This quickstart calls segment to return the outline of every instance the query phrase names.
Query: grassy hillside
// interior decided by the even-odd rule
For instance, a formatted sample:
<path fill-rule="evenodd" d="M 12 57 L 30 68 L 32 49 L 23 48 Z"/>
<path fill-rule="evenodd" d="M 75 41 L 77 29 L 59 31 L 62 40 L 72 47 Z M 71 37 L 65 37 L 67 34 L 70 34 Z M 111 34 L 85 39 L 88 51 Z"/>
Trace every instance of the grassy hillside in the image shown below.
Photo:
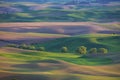
<path fill-rule="evenodd" d="M 3 0 L 9 2 L 35 2 L 39 3 L 48 2 L 55 2 L 59 3 L 68 2 L 72 0 L 16 0 L 18 1 L 14 0 L 9 0 L 11 1 L 7 0 Z"/>
<path fill-rule="evenodd" d="M 43 33 L 29 32 L 21 32 L 23 33 L 16 32 L 12 32 L 0 31 L 0 36 L 1 34 L 0 39 L 0 47 L 3 46 L 5 46 L 9 44 L 23 44 L 21 43 L 29 44 L 34 43 L 43 42 L 57 38 L 66 37 L 70 37 L 68 35 L 58 34 L 51 34 Z"/>
<path fill-rule="evenodd" d="M 97 6 L 96 4 L 94 5 L 80 6 L 82 5 L 66 5 L 60 4 L 65 2 L 69 0 L 65 0 L 59 1 L 54 0 L 51 2 L 62 2 L 57 4 L 53 3 L 49 3 L 39 4 L 39 0 L 37 0 L 38 3 L 34 3 L 33 0 L 29 2 L 24 2 L 20 1 L 16 2 L 16 0 L 12 1 L 14 2 L 5 1 L 7 2 L 0 2 L 0 22 L 81 22 L 85 21 L 102 22 L 109 22 L 120 21 L 120 18 L 119 13 L 120 15 L 119 5 L 116 5 L 120 3 L 111 3 L 107 5 L 107 3 L 104 7 L 101 3 L 101 5 L 98 4 Z M 83 5 L 85 5 L 84 3 Z M 30 0 L 27 0 L 28 1 Z M 43 3 L 43 0 L 42 1 Z"/>
<path fill-rule="evenodd" d="M 101 10 L 100 11 L 95 9 L 95 10 L 85 8 L 87 9 L 83 10 L 65 10 L 53 9 L 37 10 L 39 11 L 26 10 L 23 12 L 12 13 L 4 14 L 0 14 L 0 22 L 46 22 L 44 21 L 51 22 L 64 22 L 62 21 L 69 22 L 76 22 L 74 21 L 81 22 L 86 21 L 101 22 L 107 22 L 120 21 L 119 18 L 120 18 L 119 13 L 120 15 L 120 11 L 115 9 L 114 7 L 112 10 L 103 11 L 105 10 Z M 103 9 L 105 7 L 101 8 Z"/>
<path fill-rule="evenodd" d="M 64 46 L 68 47 L 70 53 L 71 52 L 75 52 L 76 48 L 80 46 L 85 46 L 89 49 L 88 50 L 91 48 L 95 48 L 93 47 L 98 48 L 102 48 L 100 47 L 106 48 L 110 51 L 108 52 L 120 52 L 120 46 L 119 46 L 120 44 L 119 39 L 120 41 L 120 36 L 116 34 L 117 35 L 107 34 L 88 34 L 86 35 L 82 35 L 73 37 L 63 38 L 58 39 L 46 42 L 47 43 L 37 44 L 33 44 L 37 47 L 38 47 L 42 46 L 45 47 L 47 51 L 60 52 L 62 47 Z"/>
<path fill-rule="evenodd" d="M 97 57 L 99 58 L 84 58 L 74 54 L 65 53 L 67 54 L 45 52 L 41 52 L 29 50 L 25 50 L 13 48 L 0 48 L 0 64 L 2 64 L 0 67 L 0 80 L 10 80 L 14 78 L 16 78 L 22 80 L 26 79 L 33 80 L 37 79 L 48 80 L 94 80 L 102 80 L 100 79 L 107 80 L 118 80 L 120 79 L 119 68 L 119 64 L 117 64 L 113 63 L 117 60 L 119 61 L 120 57 L 119 59 L 119 54 L 114 54 L 114 57 L 112 54 L 106 55 L 108 57 L 102 56 Z M 106 65 L 108 64 L 113 64 L 115 65 Z"/>

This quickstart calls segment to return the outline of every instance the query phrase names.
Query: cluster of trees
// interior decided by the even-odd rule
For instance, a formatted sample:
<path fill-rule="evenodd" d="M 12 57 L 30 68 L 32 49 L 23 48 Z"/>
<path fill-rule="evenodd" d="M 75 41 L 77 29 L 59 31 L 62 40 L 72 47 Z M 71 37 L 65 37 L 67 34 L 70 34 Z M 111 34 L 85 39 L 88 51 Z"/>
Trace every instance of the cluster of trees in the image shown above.
<path fill-rule="evenodd" d="M 78 47 L 75 51 L 77 53 L 81 54 L 94 53 L 94 54 L 99 53 L 104 53 L 104 54 L 108 53 L 108 50 L 105 48 L 97 48 L 99 49 L 95 48 L 91 48 L 90 50 L 87 50 L 87 47 L 83 46 Z M 30 45 L 23 44 L 19 45 L 12 44 L 8 46 L 13 47 L 24 49 L 35 50 L 42 51 L 46 51 L 45 47 L 37 47 Z M 64 46 L 65 47 L 63 47 L 60 49 L 62 53 L 66 53 L 70 51 L 69 50 L 68 48 Z"/>
<path fill-rule="evenodd" d="M 95 48 L 91 48 L 90 50 L 87 50 L 87 47 L 83 46 L 81 46 L 77 48 L 75 52 L 81 54 L 94 53 L 94 54 L 99 53 L 104 53 L 104 54 L 108 53 L 108 50 L 105 48 L 97 48 L 99 49 Z M 68 52 L 68 48 L 66 47 L 62 47 L 61 52 L 66 53 Z"/>
<path fill-rule="evenodd" d="M 45 48 L 43 47 L 37 47 L 30 45 L 23 44 L 19 45 L 11 44 L 7 46 L 12 47 L 23 49 L 35 50 L 44 51 L 45 51 Z"/>

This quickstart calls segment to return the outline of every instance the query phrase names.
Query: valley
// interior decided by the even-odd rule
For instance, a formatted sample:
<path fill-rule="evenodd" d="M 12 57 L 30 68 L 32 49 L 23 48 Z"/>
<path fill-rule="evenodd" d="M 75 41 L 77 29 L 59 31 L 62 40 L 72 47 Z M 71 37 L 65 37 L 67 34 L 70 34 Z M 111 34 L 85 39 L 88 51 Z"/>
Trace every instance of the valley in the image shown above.
<path fill-rule="evenodd" d="M 45 22 L 22 23 L 18 22 L 20 23 L 0 23 L 0 47 L 1 45 L 0 52 L 0 65 L 1 63 L 0 70 L 0 80 L 15 80 L 13 79 L 22 80 L 29 80 L 39 79 L 46 80 L 93 80 L 91 79 L 98 80 L 118 80 L 120 79 L 119 68 L 119 62 L 120 62 L 119 58 L 120 46 L 119 47 L 120 41 L 119 43 L 120 38 L 119 31 L 120 27 L 118 22 L 110 23 L 106 23 L 84 22 L 52 22 Z M 45 51 L 40 51 L 35 49 L 33 50 L 10 47 L 6 46 L 11 44 L 19 45 L 24 44 L 34 46 L 35 48 L 44 47 L 45 47 Z M 104 47 L 102 48 L 107 48 L 109 52 L 107 54 L 101 55 L 94 55 L 89 53 L 90 48 L 94 48 L 94 47 L 98 49 L 99 48 Z M 75 49 L 80 46 L 86 46 L 88 51 L 87 55 L 85 56 L 80 55 L 76 54 Z M 63 53 L 62 54 L 61 49 L 64 45 L 68 48 L 68 52 L 67 53 Z M 107 31 L 109 32 L 107 33 L 103 33 Z M 108 26 L 111 25 L 110 27 Z"/>

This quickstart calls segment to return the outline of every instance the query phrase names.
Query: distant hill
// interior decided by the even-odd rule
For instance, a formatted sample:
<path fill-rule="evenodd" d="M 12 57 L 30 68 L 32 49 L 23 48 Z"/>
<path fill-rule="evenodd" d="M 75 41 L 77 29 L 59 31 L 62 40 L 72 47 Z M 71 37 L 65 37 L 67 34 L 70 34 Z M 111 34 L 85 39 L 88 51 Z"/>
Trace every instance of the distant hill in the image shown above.
<path fill-rule="evenodd" d="M 0 22 L 66 22 L 64 21 L 71 22 L 81 22 L 85 21 L 100 22 L 109 22 L 120 21 L 119 14 L 120 14 L 119 7 L 120 6 L 119 2 L 116 2 L 120 0 L 0 0 Z M 79 3 L 79 4 L 76 2 L 74 1 L 78 1 Z"/>
<path fill-rule="evenodd" d="M 97 0 L 94 2 L 101 3 L 107 3 L 112 2 L 116 2 L 120 1 L 120 0 Z"/>
<path fill-rule="evenodd" d="M 56 2 L 60 3 L 72 1 L 70 0 L 4 0 L 2 1 L 13 2 L 37 2 L 41 3 L 50 2 Z"/>
<path fill-rule="evenodd" d="M 42 3 L 49 2 L 55 2 L 59 3 L 68 2 L 74 2 L 72 3 L 77 2 L 91 2 L 102 3 L 106 3 L 113 2 L 120 1 L 120 0 L 1 0 L 1 1 L 14 2 L 38 2 Z"/>
<path fill-rule="evenodd" d="M 78 4 L 76 5 L 81 4 L 87 4 L 94 3 L 107 4 L 111 2 L 119 2 L 120 0 L 72 0 L 70 1 L 66 4 L 71 4 L 75 5 Z"/>

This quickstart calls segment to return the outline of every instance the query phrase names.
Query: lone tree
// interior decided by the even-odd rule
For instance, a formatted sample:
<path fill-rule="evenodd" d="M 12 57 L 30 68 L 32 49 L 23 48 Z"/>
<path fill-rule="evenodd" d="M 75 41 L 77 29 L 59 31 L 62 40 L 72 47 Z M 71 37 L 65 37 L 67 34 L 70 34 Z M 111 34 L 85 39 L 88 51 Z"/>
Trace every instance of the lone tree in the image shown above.
<path fill-rule="evenodd" d="M 45 47 L 39 47 L 39 49 L 37 50 L 41 51 L 45 51 Z"/>
<path fill-rule="evenodd" d="M 62 47 L 61 52 L 65 53 L 68 52 L 68 48 L 66 47 Z"/>
<path fill-rule="evenodd" d="M 15 78 L 14 78 L 11 80 L 19 80 Z"/>
<path fill-rule="evenodd" d="M 100 53 L 104 53 L 104 54 L 108 53 L 108 50 L 105 48 L 99 48 L 98 51 Z"/>
<path fill-rule="evenodd" d="M 87 52 L 87 47 L 83 46 L 81 46 L 77 48 L 76 52 L 80 54 L 86 54 Z"/>
<path fill-rule="evenodd" d="M 116 35 L 116 33 L 112 33 L 112 35 Z"/>
<path fill-rule="evenodd" d="M 26 49 L 28 48 L 26 44 L 21 44 L 19 47 L 19 48 Z"/>
<path fill-rule="evenodd" d="M 29 49 L 34 50 L 36 49 L 35 46 L 29 46 Z"/>
<path fill-rule="evenodd" d="M 91 48 L 89 52 L 90 53 L 97 53 L 97 48 Z"/>

